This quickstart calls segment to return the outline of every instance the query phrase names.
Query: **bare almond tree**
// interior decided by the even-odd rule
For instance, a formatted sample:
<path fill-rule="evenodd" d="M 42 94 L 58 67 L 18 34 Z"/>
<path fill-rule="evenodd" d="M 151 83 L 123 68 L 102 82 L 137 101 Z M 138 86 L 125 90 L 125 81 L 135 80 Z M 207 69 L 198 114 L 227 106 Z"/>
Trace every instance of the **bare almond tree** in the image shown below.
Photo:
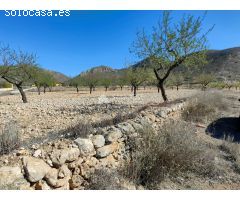
<path fill-rule="evenodd" d="M 137 38 L 132 47 L 130 51 L 136 54 L 139 58 L 148 60 L 150 66 L 153 70 L 156 78 L 164 101 L 168 101 L 164 86 L 165 81 L 167 80 L 172 71 L 180 66 L 192 67 L 202 65 L 206 63 L 206 52 L 207 34 L 211 31 L 213 27 L 205 32 L 202 31 L 202 24 L 205 16 L 196 18 L 191 15 L 185 15 L 179 20 L 174 24 L 171 17 L 169 11 L 164 11 L 162 19 L 153 29 L 152 34 L 147 34 L 144 30 L 137 33 Z"/>
<path fill-rule="evenodd" d="M 30 84 L 32 81 L 33 77 L 32 75 L 33 69 L 36 65 L 36 57 L 35 55 L 26 53 L 20 50 L 21 51 L 16 51 L 12 49 L 8 46 L 4 47 L 0 47 L 0 77 L 12 84 L 18 89 L 21 95 L 23 103 L 27 103 L 27 98 L 25 93 L 23 89 L 23 85 L 26 84 Z"/>

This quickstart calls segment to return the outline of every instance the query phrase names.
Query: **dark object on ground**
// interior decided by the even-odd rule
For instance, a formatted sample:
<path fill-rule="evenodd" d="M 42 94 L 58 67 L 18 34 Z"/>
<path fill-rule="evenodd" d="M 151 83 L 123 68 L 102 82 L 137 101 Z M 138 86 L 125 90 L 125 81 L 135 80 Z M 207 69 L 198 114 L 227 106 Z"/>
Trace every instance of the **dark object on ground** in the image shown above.
<path fill-rule="evenodd" d="M 230 138 L 228 137 L 232 138 L 233 142 L 240 142 L 240 118 L 234 117 L 225 117 L 227 118 L 222 118 L 218 119 L 207 126 L 206 133 L 210 134 L 213 137 L 219 139 Z"/>

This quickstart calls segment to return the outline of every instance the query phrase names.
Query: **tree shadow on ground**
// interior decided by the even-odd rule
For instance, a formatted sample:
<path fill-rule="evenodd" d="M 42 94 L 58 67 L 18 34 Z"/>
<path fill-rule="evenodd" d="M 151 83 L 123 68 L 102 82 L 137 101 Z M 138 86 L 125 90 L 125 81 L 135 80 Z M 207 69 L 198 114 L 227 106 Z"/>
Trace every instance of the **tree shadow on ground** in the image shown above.
<path fill-rule="evenodd" d="M 240 118 L 234 117 L 226 117 L 224 118 L 220 118 L 208 125 L 208 126 L 205 131 L 208 134 L 215 138 L 219 139 L 230 138 L 228 137 L 232 138 L 233 142 L 240 142 Z"/>

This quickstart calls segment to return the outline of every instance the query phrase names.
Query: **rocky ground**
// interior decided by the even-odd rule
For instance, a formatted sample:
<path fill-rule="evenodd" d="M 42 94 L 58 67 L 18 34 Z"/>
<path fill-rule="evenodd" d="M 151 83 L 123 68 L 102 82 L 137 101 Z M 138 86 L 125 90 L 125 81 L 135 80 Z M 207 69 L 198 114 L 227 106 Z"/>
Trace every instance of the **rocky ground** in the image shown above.
<path fill-rule="evenodd" d="M 137 133 L 139 129 L 149 125 L 157 132 L 161 129 L 163 123 L 170 118 L 178 121 L 181 117 L 182 110 L 185 109 L 186 103 L 177 103 L 160 107 L 155 105 L 162 102 L 159 94 L 152 90 L 148 91 L 140 91 L 137 97 L 132 97 L 128 90 L 120 93 L 115 91 L 105 93 L 101 92 L 96 92 L 91 96 L 85 93 L 77 94 L 71 91 L 63 92 L 56 92 L 38 95 L 34 93 L 28 93 L 29 100 L 29 104 L 22 104 L 18 96 L 9 96 L 1 97 L 0 110 L 1 114 L 0 116 L 2 121 L 8 120 L 13 117 L 21 127 L 23 136 L 26 142 L 30 138 L 40 136 L 59 131 L 69 126 L 82 121 L 93 122 L 114 116 L 118 113 L 131 112 L 144 105 L 151 104 L 151 106 L 140 112 L 136 118 L 127 121 L 110 127 L 95 129 L 95 132 L 86 138 L 82 137 L 73 140 L 69 139 L 59 139 L 39 145 L 35 144 L 29 149 L 21 148 L 8 155 L 2 156 L 0 160 L 0 185 L 3 189 L 13 186 L 22 189 L 87 189 L 89 182 L 89 176 L 93 171 L 102 167 L 113 169 L 119 166 L 122 161 L 129 158 L 129 150 L 127 144 L 128 137 L 138 137 Z M 223 90 L 219 92 L 224 94 L 224 103 L 229 108 L 223 110 L 211 121 L 200 123 L 192 123 L 196 128 L 197 137 L 207 146 L 205 150 L 211 152 L 208 159 L 213 159 L 215 175 L 209 177 L 203 177 L 193 173 L 189 173 L 172 177 L 166 178 L 159 184 L 158 189 L 240 189 L 240 172 L 239 174 L 240 158 L 238 161 L 238 155 L 240 155 L 240 147 L 238 147 L 234 154 L 224 146 L 225 143 L 222 138 L 218 138 L 206 132 L 208 126 L 212 122 L 221 118 L 226 118 L 237 119 L 239 115 L 240 105 L 238 101 L 239 93 L 233 90 L 229 91 Z M 171 100 L 186 97 L 188 98 L 196 94 L 204 95 L 201 91 L 183 89 L 179 91 L 171 90 L 167 91 Z M 122 189 L 144 189 L 144 186 L 134 184 L 125 180 L 118 180 Z M 210 90 L 206 95 L 212 95 Z"/>
<path fill-rule="evenodd" d="M 93 122 L 107 118 L 111 118 L 117 114 L 117 113 L 130 112 L 143 105 L 150 103 L 158 103 L 162 102 L 161 95 L 155 90 L 140 90 L 138 95 L 134 98 L 130 91 L 125 89 L 124 91 L 94 91 L 91 96 L 87 91 L 80 91 L 78 94 L 74 91 L 46 92 L 48 93 L 39 95 L 33 92 L 27 92 L 29 103 L 23 104 L 19 95 L 0 96 L 0 122 L 15 120 L 21 129 L 21 136 L 23 140 L 31 139 L 34 137 L 38 138 L 49 134 L 58 132 L 58 131 L 80 122 Z M 198 91 L 184 89 L 177 92 L 176 90 L 171 90 L 167 91 L 170 101 L 179 98 L 188 97 L 196 93 Z"/>

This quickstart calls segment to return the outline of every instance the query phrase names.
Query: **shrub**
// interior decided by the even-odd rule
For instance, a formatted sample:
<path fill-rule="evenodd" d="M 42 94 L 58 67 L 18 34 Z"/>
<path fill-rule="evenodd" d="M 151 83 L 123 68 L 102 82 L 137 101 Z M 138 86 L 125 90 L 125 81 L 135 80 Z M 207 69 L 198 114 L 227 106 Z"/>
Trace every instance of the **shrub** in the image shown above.
<path fill-rule="evenodd" d="M 214 91 L 210 92 L 212 91 L 208 92 L 203 92 L 197 95 L 196 95 L 195 99 L 196 97 L 200 103 L 201 102 L 206 105 L 210 105 L 209 106 L 217 109 L 221 111 L 229 110 L 228 109 L 226 100 L 221 92 Z"/>
<path fill-rule="evenodd" d="M 117 170 L 103 169 L 98 169 L 93 173 L 91 174 L 89 180 L 89 184 L 87 188 L 85 189 L 94 190 L 117 190 L 122 189 L 119 180 L 119 175 Z"/>
<path fill-rule="evenodd" d="M 16 149 L 20 147 L 20 141 L 19 132 L 19 128 L 16 123 L 15 121 L 10 121 L 6 124 L 5 124 L 0 132 L 0 155 L 7 154 Z"/>
<path fill-rule="evenodd" d="M 140 134 L 141 135 L 140 139 L 135 139 L 130 142 L 131 158 L 126 164 L 122 171 L 123 176 L 126 177 L 137 185 L 142 185 L 149 189 L 156 189 L 158 184 L 167 176 L 173 178 L 185 173 L 192 172 L 202 176 L 210 176 L 214 174 L 214 155 L 207 150 L 206 145 L 201 142 L 197 137 L 194 127 L 183 122 L 170 121 L 164 125 L 158 134 L 153 132 L 152 128 L 146 127 L 144 129 Z"/>
<path fill-rule="evenodd" d="M 12 88 L 12 84 L 9 83 L 4 81 L 5 82 L 0 83 L 0 88 Z"/>
<path fill-rule="evenodd" d="M 227 104 L 223 97 L 223 96 L 216 92 L 210 92 L 208 93 L 204 92 L 206 93 L 201 93 L 197 95 L 191 99 L 190 100 L 188 104 L 182 113 L 182 117 L 185 121 L 198 122 L 204 123 L 210 121 L 212 121 L 217 115 L 219 111 L 227 110 Z"/>
<path fill-rule="evenodd" d="M 80 137 L 87 138 L 88 136 L 89 135 L 93 133 L 93 128 L 91 124 L 87 123 L 78 123 L 78 124 L 71 126 L 64 131 L 66 135 L 66 137 L 71 138 L 76 138 Z"/>
<path fill-rule="evenodd" d="M 229 154 L 229 155 L 228 159 L 232 161 L 234 164 L 235 169 L 239 172 L 240 172 L 240 144 L 238 143 L 234 143 L 232 138 L 225 138 L 220 146 L 221 149 L 225 151 L 225 152 Z"/>
<path fill-rule="evenodd" d="M 182 118 L 187 121 L 196 122 L 201 122 L 203 123 L 210 120 L 214 118 L 216 110 L 208 105 L 195 101 L 197 102 L 190 102 L 182 113 Z"/>

